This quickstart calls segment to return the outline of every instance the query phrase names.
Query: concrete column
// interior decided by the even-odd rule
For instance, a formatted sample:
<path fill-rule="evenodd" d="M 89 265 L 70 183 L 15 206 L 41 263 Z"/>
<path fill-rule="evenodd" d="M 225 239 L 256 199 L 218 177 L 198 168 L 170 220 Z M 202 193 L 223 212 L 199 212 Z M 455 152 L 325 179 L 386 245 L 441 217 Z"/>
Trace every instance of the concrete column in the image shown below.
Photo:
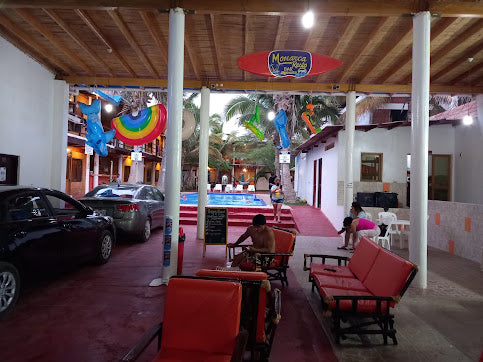
<path fill-rule="evenodd" d="M 67 159 L 66 155 L 67 143 L 68 115 L 68 84 L 64 81 L 54 80 L 53 88 L 52 123 L 52 139 L 51 156 L 50 187 L 65 192 L 66 190 L 66 176 Z"/>
<path fill-rule="evenodd" d="M 208 159 L 209 137 L 209 116 L 210 90 L 204 86 L 201 89 L 200 121 L 199 157 L 199 167 L 198 190 L 198 203 L 197 226 L 197 239 L 204 239 L 204 231 L 205 209 L 207 202 L 207 195 Z"/>
<path fill-rule="evenodd" d="M 427 226 L 428 204 L 428 145 L 429 123 L 429 94 L 430 72 L 430 12 L 420 12 L 413 17 L 413 32 L 412 99 L 411 146 L 411 165 L 410 188 L 411 211 L 410 216 L 411 227 L 409 242 L 409 259 L 420 267 L 413 284 L 421 288 L 427 288 Z"/>
<path fill-rule="evenodd" d="M 163 274 L 161 280 L 154 280 L 150 285 L 163 284 L 167 284 L 170 277 L 177 274 L 177 266 L 179 227 L 181 164 L 181 145 L 183 98 L 183 78 L 184 56 L 184 37 L 185 17 L 183 9 L 180 8 L 170 9 L 169 20 L 168 66 L 168 111 L 166 147 L 166 165 L 165 222 L 164 234 L 163 269 Z M 167 227 L 167 223 L 171 225 L 171 230 Z"/>
<path fill-rule="evenodd" d="M 346 119 L 345 130 L 346 136 L 345 159 L 344 195 L 344 218 L 349 213 L 353 199 L 353 151 L 354 143 L 355 121 L 355 104 L 356 96 L 355 91 L 348 91 L 346 98 Z"/>
<path fill-rule="evenodd" d="M 121 154 L 118 160 L 118 171 L 119 183 L 122 183 L 123 181 L 123 155 Z"/>
<path fill-rule="evenodd" d="M 94 167 L 93 174 L 94 172 L 93 179 L 93 188 L 97 187 L 99 183 L 99 155 L 96 153 L 94 153 Z"/>
<path fill-rule="evenodd" d="M 89 188 L 90 180 L 90 155 L 86 154 L 85 155 L 85 182 L 84 193 L 86 193 L 89 191 L 90 187 Z"/>
<path fill-rule="evenodd" d="M 156 166 L 156 162 L 153 161 L 152 164 L 152 170 L 151 177 L 151 181 L 150 181 L 153 186 L 155 185 L 155 176 Z"/>

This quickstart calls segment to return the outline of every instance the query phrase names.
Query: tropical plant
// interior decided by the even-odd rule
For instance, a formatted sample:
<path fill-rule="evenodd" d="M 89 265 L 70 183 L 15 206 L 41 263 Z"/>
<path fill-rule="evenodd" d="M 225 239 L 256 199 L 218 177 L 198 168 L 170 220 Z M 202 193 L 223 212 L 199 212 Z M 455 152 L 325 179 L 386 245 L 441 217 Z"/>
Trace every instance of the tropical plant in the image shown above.
<path fill-rule="evenodd" d="M 306 95 L 291 95 L 287 93 L 270 95 L 265 94 L 242 96 L 235 98 L 225 106 L 225 118 L 228 120 L 238 115 L 238 124 L 249 121 L 258 106 L 260 113 L 260 124 L 257 126 L 264 131 L 265 139 L 270 139 L 274 147 L 282 149 L 280 137 L 275 127 L 273 122 L 268 120 L 268 112 L 273 111 L 278 112 L 283 108 L 287 115 L 287 122 L 286 129 L 288 137 L 292 142 L 296 138 L 299 141 L 308 139 L 309 135 L 306 124 L 303 122 L 301 117 L 303 112 L 307 111 L 307 104 L 313 104 L 314 108 L 314 114 L 315 126 L 319 127 L 328 122 L 334 123 L 337 120 L 339 113 L 338 105 L 334 97 L 318 97 Z M 281 175 L 287 202 L 295 202 L 295 194 L 290 176 L 290 164 L 282 164 L 282 169 L 280 173 L 279 152 L 274 152 L 275 168 L 276 174 Z M 292 143 L 285 151 L 294 149 Z"/>

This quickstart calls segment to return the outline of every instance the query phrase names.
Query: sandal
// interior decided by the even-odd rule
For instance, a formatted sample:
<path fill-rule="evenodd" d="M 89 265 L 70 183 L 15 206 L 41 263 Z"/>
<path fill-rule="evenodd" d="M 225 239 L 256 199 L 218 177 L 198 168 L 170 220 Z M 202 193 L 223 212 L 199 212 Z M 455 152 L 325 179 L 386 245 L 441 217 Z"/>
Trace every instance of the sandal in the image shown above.
<path fill-rule="evenodd" d="M 337 248 L 338 249 L 341 250 L 339 249 L 347 250 L 347 247 L 346 246 L 342 246 Z"/>

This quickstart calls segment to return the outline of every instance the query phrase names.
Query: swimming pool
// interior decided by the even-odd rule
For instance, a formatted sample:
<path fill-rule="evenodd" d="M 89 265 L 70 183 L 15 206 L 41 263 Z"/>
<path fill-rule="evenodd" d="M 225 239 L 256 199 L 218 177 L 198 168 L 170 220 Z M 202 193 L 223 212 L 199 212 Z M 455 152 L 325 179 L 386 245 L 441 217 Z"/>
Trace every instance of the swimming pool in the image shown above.
<path fill-rule="evenodd" d="M 266 206 L 266 203 L 261 199 L 256 198 L 254 194 L 238 194 L 216 193 L 207 193 L 207 205 L 217 205 L 240 206 Z M 184 205 L 191 204 L 198 204 L 198 193 L 189 193 L 181 195 L 180 204 Z"/>

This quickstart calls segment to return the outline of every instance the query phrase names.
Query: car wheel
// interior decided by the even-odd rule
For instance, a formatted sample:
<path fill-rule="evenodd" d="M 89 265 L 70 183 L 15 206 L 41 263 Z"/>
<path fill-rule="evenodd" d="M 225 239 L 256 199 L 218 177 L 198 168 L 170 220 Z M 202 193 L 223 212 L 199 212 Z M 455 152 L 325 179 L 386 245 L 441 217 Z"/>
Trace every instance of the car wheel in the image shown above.
<path fill-rule="evenodd" d="M 147 218 L 144 225 L 144 228 L 140 236 L 141 236 L 141 240 L 142 242 L 146 242 L 149 240 L 151 233 L 151 222 L 149 218 Z"/>
<path fill-rule="evenodd" d="M 4 318 L 14 307 L 19 296 L 20 290 L 20 278 L 19 273 L 16 268 L 12 264 L 4 262 L 0 262 L 0 319 Z"/>
<path fill-rule="evenodd" d="M 97 264 L 104 264 L 107 262 L 111 255 L 113 246 L 113 238 L 112 234 L 108 231 L 104 231 L 99 240 L 98 245 L 97 256 L 96 260 Z"/>

